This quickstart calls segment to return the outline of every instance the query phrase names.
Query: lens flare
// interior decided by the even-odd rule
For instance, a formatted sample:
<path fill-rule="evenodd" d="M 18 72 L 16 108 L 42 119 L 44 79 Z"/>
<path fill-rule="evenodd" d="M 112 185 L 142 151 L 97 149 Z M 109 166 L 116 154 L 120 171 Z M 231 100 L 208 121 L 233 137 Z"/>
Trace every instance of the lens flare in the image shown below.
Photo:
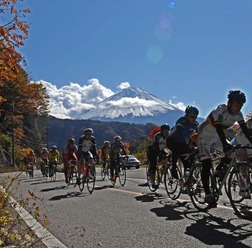
<path fill-rule="evenodd" d="M 164 52 L 162 47 L 159 45 L 151 45 L 147 50 L 146 55 L 147 59 L 151 62 L 153 63 L 157 63 L 162 60 L 163 56 L 164 56 Z"/>
<path fill-rule="evenodd" d="M 163 14 L 159 22 L 155 27 L 154 30 L 154 34 L 158 39 L 163 40 L 169 40 L 172 35 L 172 29 L 173 19 L 170 13 L 166 12 L 168 13 Z"/>
<path fill-rule="evenodd" d="M 174 1 L 169 1 L 168 6 L 169 8 L 174 9 L 176 8 L 176 5 Z"/>

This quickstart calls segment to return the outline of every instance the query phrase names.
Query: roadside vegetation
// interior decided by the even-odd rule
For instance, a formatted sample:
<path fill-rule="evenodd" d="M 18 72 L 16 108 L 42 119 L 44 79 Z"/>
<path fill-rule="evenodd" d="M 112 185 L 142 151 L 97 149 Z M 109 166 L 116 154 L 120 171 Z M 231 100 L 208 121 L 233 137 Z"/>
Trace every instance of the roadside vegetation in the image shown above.
<path fill-rule="evenodd" d="M 25 69 L 25 58 L 19 53 L 18 49 L 23 46 L 28 36 L 30 26 L 26 19 L 30 12 L 29 8 L 23 8 L 23 0 L 0 0 L 0 174 L 1 183 L 0 188 L 0 247 L 37 247 L 39 241 L 15 211 L 11 199 L 11 195 L 18 186 L 19 182 L 17 178 L 21 172 L 16 171 L 17 165 L 21 164 L 23 157 L 23 150 L 32 145 L 34 140 L 41 141 L 41 137 L 37 137 L 36 131 L 30 127 L 36 125 L 36 120 L 48 114 L 48 97 L 46 93 L 45 88 L 42 84 L 32 83 Z M 29 204 L 32 208 L 31 213 L 43 224 L 47 224 L 47 220 L 41 214 L 40 209 L 42 205 L 39 199 L 36 198 L 32 192 L 28 192 L 29 197 L 26 199 L 21 199 L 18 203 L 22 206 Z M 5 177 L 3 173 L 15 171 L 14 176 Z"/>

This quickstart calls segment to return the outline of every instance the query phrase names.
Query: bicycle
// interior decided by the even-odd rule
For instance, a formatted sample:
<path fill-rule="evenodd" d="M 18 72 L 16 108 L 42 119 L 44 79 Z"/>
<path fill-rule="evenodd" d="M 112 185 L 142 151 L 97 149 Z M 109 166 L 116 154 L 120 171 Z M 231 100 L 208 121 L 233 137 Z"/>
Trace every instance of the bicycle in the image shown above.
<path fill-rule="evenodd" d="M 163 160 L 157 162 L 155 176 L 155 180 L 153 183 L 151 180 L 150 175 L 151 174 L 147 173 L 147 180 L 150 191 L 155 192 L 159 187 L 162 182 L 165 185 L 165 189 L 169 197 L 174 200 L 178 198 L 179 197 L 181 192 L 180 187 L 180 179 L 182 175 L 181 169 L 176 165 L 176 167 L 172 169 L 171 157 L 169 152 L 167 152 L 167 154 Z M 173 176 L 176 172 L 177 178 Z"/>
<path fill-rule="evenodd" d="M 107 175 L 108 180 L 110 177 L 110 163 L 108 159 L 107 161 L 106 159 L 105 164 L 102 164 L 101 169 L 101 179 L 104 181 Z"/>
<path fill-rule="evenodd" d="M 84 186 L 86 183 L 87 187 L 87 189 L 91 195 L 95 187 L 95 166 L 92 161 L 92 158 L 85 158 L 87 159 L 82 158 L 81 161 L 80 173 L 81 175 L 80 180 L 78 183 L 79 188 L 81 192 L 84 190 Z"/>
<path fill-rule="evenodd" d="M 124 165 L 123 167 L 122 158 L 119 154 L 119 156 L 117 156 L 116 161 L 115 172 L 115 176 L 113 177 L 111 177 L 111 182 L 113 186 L 116 184 L 117 178 L 119 179 L 119 182 L 122 187 L 125 185 L 126 181 L 126 168 Z M 126 158 L 127 160 L 127 157 Z"/>
<path fill-rule="evenodd" d="M 77 173 L 77 169 L 76 165 L 77 161 L 73 160 L 69 160 L 68 164 L 67 177 L 68 181 L 68 185 L 72 185 L 76 186 Z"/>
<path fill-rule="evenodd" d="M 215 169 L 213 165 L 210 171 L 209 185 L 212 197 L 217 202 L 219 198 L 222 193 L 223 186 L 227 195 L 230 201 L 230 203 L 236 213 L 240 213 L 239 209 L 237 208 L 235 204 L 238 204 L 239 201 L 243 201 L 245 199 L 240 197 L 240 200 L 235 200 L 233 195 L 237 195 L 237 188 L 240 184 L 240 182 L 236 183 L 237 178 L 240 178 L 240 171 L 238 167 L 242 165 L 238 162 L 238 156 L 236 151 L 238 151 L 243 148 L 249 148 L 239 145 L 233 146 L 231 155 L 230 157 L 231 161 L 227 167 L 222 179 L 218 179 L 215 175 Z M 196 209 L 200 211 L 207 211 L 210 207 L 205 200 L 205 194 L 201 178 L 201 170 L 202 166 L 200 161 L 196 161 L 195 165 L 191 169 L 186 183 L 187 187 L 188 193 L 192 202 Z M 221 157 L 211 159 L 214 161 L 221 159 Z"/>
<path fill-rule="evenodd" d="M 57 161 L 55 160 L 51 160 L 49 161 L 48 170 L 48 174 L 47 174 L 51 180 L 52 181 L 56 181 L 56 173 Z"/>
<path fill-rule="evenodd" d="M 180 158 L 173 169 L 171 161 L 169 166 L 165 175 L 166 176 L 165 181 L 165 185 L 168 196 L 172 199 L 175 200 L 182 194 L 180 193 L 188 193 L 187 188 L 187 183 L 188 177 L 190 173 L 190 169 L 188 168 L 185 169 L 181 160 Z M 190 159 L 190 168 L 195 164 L 198 152 L 198 149 L 192 149 L 191 153 L 181 154 L 179 158 L 184 157 L 183 161 L 184 160 Z"/>

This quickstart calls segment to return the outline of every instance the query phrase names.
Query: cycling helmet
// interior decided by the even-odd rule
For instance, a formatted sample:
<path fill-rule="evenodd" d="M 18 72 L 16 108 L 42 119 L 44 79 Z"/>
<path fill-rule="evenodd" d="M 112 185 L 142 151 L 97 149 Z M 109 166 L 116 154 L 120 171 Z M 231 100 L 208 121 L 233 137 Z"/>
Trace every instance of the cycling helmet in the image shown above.
<path fill-rule="evenodd" d="M 87 133 L 92 134 L 93 133 L 93 129 L 91 128 L 85 128 L 84 131 L 85 135 Z"/>
<path fill-rule="evenodd" d="M 185 113 L 191 116 L 197 117 L 199 113 L 199 110 L 195 107 L 191 106 L 187 106 L 185 110 Z"/>
<path fill-rule="evenodd" d="M 50 148 L 53 150 L 56 150 L 57 149 L 56 145 L 54 145 Z"/>
<path fill-rule="evenodd" d="M 68 143 L 73 144 L 75 143 L 75 139 L 73 138 L 69 138 L 68 141 Z"/>
<path fill-rule="evenodd" d="M 104 145 L 110 145 L 110 141 L 104 141 Z"/>
<path fill-rule="evenodd" d="M 163 123 L 160 127 L 162 132 L 162 130 L 168 130 L 169 131 L 170 130 L 170 126 L 166 123 L 164 125 Z"/>
<path fill-rule="evenodd" d="M 47 148 L 43 148 L 42 150 L 43 152 L 47 152 L 48 151 Z"/>
<path fill-rule="evenodd" d="M 121 136 L 117 135 L 113 138 L 116 140 L 122 140 Z"/>
<path fill-rule="evenodd" d="M 246 97 L 244 93 L 239 90 L 230 90 L 228 96 L 227 95 L 228 100 L 230 103 L 237 102 L 242 105 L 246 102 Z"/>

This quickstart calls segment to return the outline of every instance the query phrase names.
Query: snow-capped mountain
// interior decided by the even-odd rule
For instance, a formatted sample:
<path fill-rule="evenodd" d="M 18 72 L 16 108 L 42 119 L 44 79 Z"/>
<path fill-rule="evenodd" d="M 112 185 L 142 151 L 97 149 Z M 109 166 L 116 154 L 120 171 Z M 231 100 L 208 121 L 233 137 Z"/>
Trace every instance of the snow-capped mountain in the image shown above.
<path fill-rule="evenodd" d="M 179 117 L 183 114 L 182 110 L 178 108 L 173 105 L 159 99 L 155 96 L 149 93 L 142 89 L 134 87 L 128 87 L 120 92 L 113 95 L 98 103 L 96 107 L 78 117 L 80 119 L 88 119 L 106 121 L 117 121 L 133 123 L 151 123 L 160 124 L 166 122 L 170 122 L 174 123 L 177 119 Z"/>
<path fill-rule="evenodd" d="M 116 121 L 139 124 L 152 123 L 159 125 L 163 123 L 175 124 L 176 120 L 184 114 L 185 105 L 181 102 L 176 104 L 162 100 L 150 93 L 140 88 L 132 87 L 126 82 L 122 83 L 117 87 L 121 90 L 116 93 L 109 89 L 101 85 L 97 79 L 90 79 L 87 85 L 81 86 L 76 83 L 72 83 L 59 89 L 54 85 L 45 81 L 38 81 L 45 85 L 48 94 L 50 98 L 50 115 L 60 119 L 98 120 L 103 121 Z"/>

